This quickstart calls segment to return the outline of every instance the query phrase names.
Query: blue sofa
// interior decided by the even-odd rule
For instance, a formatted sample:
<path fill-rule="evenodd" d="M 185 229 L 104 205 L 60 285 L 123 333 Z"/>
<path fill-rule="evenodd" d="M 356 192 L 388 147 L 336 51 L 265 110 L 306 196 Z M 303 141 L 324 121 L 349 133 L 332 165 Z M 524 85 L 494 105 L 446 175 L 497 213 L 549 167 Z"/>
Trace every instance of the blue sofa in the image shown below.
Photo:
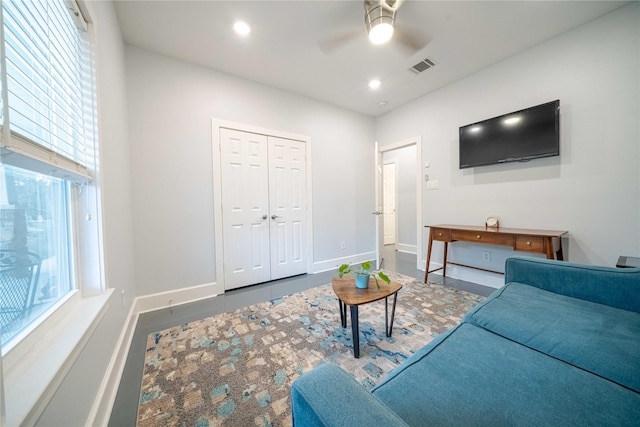
<path fill-rule="evenodd" d="M 598 425 L 640 425 L 640 269 L 621 269 L 580 265 L 573 263 L 516 257 L 506 260 L 505 285 L 465 315 L 460 325 L 438 337 L 415 353 L 372 390 L 368 392 L 348 374 L 334 365 L 324 364 L 296 380 L 291 389 L 293 420 L 295 426 L 327 426 L 526 425 Z"/>

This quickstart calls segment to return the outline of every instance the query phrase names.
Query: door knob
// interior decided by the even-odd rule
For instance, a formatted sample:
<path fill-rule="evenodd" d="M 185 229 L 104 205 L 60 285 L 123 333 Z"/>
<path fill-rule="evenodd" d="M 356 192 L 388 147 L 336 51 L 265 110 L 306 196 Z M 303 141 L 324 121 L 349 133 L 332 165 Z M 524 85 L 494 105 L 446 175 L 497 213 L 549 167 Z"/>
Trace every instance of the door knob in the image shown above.
<path fill-rule="evenodd" d="M 274 220 L 282 217 L 279 216 L 274 214 L 274 215 L 271 216 L 271 219 Z"/>
<path fill-rule="evenodd" d="M 268 219 L 268 215 L 266 214 L 265 213 L 262 217 L 262 220 L 266 220 Z"/>
<path fill-rule="evenodd" d="M 384 212 L 376 211 L 371 213 L 374 215 L 382 215 L 383 213 Z"/>

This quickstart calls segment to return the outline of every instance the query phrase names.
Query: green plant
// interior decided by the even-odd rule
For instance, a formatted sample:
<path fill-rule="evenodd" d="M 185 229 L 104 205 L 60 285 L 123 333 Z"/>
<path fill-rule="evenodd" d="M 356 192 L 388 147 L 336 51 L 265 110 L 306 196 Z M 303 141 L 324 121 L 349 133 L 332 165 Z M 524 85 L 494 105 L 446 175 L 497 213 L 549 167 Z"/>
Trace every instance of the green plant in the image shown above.
<path fill-rule="evenodd" d="M 348 264 L 342 264 L 339 268 L 338 272 L 341 279 L 345 274 L 351 274 L 371 275 L 375 280 L 378 290 L 380 287 L 378 279 L 380 279 L 390 285 L 390 279 L 385 273 L 380 270 L 371 270 L 371 261 L 366 261 L 360 264 L 360 268 L 355 268 Z"/>

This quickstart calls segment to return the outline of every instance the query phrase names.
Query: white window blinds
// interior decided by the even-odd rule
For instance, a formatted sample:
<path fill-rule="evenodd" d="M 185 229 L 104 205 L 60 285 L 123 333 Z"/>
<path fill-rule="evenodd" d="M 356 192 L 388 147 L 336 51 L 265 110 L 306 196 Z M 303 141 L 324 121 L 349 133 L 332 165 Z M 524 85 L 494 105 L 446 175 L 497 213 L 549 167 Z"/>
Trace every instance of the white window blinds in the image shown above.
<path fill-rule="evenodd" d="M 74 181 L 85 181 L 91 178 L 89 171 L 95 166 L 95 100 L 93 96 L 92 62 L 90 44 L 87 39 L 86 24 L 75 2 L 42 0 L 29 1 L 2 0 L 2 9 L 4 60 L 2 64 L 3 101 L 2 162 L 8 164 Z"/>

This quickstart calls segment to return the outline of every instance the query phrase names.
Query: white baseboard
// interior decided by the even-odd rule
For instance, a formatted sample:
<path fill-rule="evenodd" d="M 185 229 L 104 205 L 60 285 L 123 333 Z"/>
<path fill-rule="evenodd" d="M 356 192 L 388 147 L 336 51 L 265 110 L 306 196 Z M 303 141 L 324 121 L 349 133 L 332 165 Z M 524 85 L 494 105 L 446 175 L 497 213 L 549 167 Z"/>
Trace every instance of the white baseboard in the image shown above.
<path fill-rule="evenodd" d="M 135 311 L 139 314 L 164 308 L 173 307 L 203 299 L 213 297 L 224 293 L 224 287 L 222 283 L 211 283 L 209 284 L 200 285 L 147 295 L 137 297 L 134 302 L 135 306 Z"/>
<path fill-rule="evenodd" d="M 457 279 L 478 284 L 497 289 L 504 285 L 504 275 L 468 268 L 461 266 L 449 265 L 447 268 L 447 277 L 451 277 Z M 442 274 L 442 270 L 438 273 Z"/>
<path fill-rule="evenodd" d="M 324 261 L 316 262 L 312 266 L 312 271 L 309 273 L 314 274 L 319 273 L 336 269 L 342 264 L 348 264 L 361 263 L 365 261 L 371 261 L 376 259 L 376 253 L 372 251 L 373 252 L 368 252 L 359 254 L 351 255 L 339 258 L 332 259 Z"/>
<path fill-rule="evenodd" d="M 496 288 L 500 288 L 504 283 L 504 276 L 499 274 L 468 268 L 463 266 L 449 265 L 448 263 L 446 277 L 449 278 L 467 281 L 489 287 Z M 431 262 L 430 268 L 431 270 L 442 267 L 442 263 Z M 429 274 L 430 276 L 434 274 L 442 276 L 443 270 L 440 270 Z M 426 261 L 422 260 L 421 266 L 426 265 Z"/>
<path fill-rule="evenodd" d="M 415 245 L 411 245 L 407 244 L 397 243 L 396 246 L 396 250 L 400 252 L 403 252 L 413 254 L 417 254 L 417 246 Z"/>

